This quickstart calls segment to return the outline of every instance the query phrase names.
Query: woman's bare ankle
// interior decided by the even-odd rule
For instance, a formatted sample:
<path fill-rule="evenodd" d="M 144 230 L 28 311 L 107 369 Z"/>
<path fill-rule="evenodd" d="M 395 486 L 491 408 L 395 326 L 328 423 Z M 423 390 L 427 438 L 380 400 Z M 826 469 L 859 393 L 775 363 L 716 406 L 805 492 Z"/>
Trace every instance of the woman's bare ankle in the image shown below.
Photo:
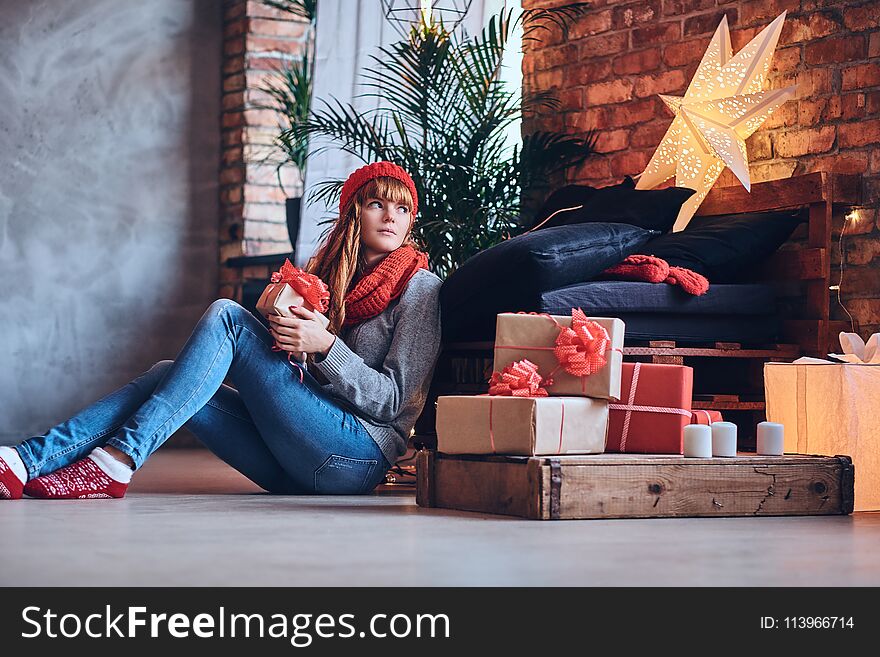
<path fill-rule="evenodd" d="M 129 456 L 120 450 L 114 447 L 105 445 L 103 449 L 117 460 L 123 463 L 129 467 L 133 469 L 134 467 L 134 463 L 130 456 Z"/>

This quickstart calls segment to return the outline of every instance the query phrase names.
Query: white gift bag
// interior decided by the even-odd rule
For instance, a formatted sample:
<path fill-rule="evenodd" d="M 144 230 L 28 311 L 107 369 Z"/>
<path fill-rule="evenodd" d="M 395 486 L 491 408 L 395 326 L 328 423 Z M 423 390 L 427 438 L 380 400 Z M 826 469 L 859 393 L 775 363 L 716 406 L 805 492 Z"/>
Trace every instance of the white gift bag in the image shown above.
<path fill-rule="evenodd" d="M 785 453 L 825 455 L 846 455 L 852 457 L 855 473 L 855 490 L 854 511 L 880 510 L 880 411 L 875 403 L 880 397 L 880 365 L 858 364 L 839 364 L 822 361 L 805 363 L 766 363 L 764 369 L 767 420 L 785 425 Z"/>

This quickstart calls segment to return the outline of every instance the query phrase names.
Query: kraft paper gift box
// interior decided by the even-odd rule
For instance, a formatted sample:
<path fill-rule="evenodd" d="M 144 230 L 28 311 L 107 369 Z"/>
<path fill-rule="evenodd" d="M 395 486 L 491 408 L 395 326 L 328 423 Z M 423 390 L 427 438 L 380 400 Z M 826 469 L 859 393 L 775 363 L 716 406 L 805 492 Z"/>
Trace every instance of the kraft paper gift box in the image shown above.
<path fill-rule="evenodd" d="M 316 314 L 319 320 L 325 328 L 329 325 L 329 319 L 318 311 L 287 283 L 269 283 L 261 295 L 256 305 L 256 309 L 265 317 L 272 315 L 287 317 L 295 317 L 288 309 L 289 306 L 302 306 Z"/>
<path fill-rule="evenodd" d="M 597 454 L 604 452 L 608 421 L 608 401 L 581 397 L 522 397 L 491 395 L 472 396 L 442 396 L 438 398 L 436 427 L 438 451 L 451 454 L 495 454 L 518 455 Z"/>
<path fill-rule="evenodd" d="M 764 371 L 767 420 L 784 425 L 784 452 L 791 453 L 832 456 L 845 455 L 852 458 L 855 472 L 854 511 L 880 510 L 880 413 L 876 408 L 880 393 L 880 364 L 840 364 L 819 362 L 814 364 L 800 363 L 765 363 Z"/>
<path fill-rule="evenodd" d="M 682 429 L 692 422 L 693 369 L 687 366 L 643 363 L 624 363 L 622 367 L 622 399 L 609 405 L 609 431 L 606 451 L 611 452 L 673 454 L 682 454 Z"/>
<path fill-rule="evenodd" d="M 502 313 L 497 315 L 493 368 L 496 373 L 512 363 L 524 359 L 536 364 L 541 375 L 552 380 L 552 385 L 544 384 L 550 396 L 579 396 L 615 400 L 619 398 L 621 386 L 621 368 L 625 326 L 623 321 L 617 318 L 585 317 L 590 321 L 595 322 L 607 331 L 609 339 L 604 355 L 606 363 L 600 370 L 586 376 L 576 376 L 566 371 L 554 351 L 562 327 L 572 327 L 573 316 L 527 314 L 521 313 Z"/>
<path fill-rule="evenodd" d="M 273 315 L 285 317 L 295 317 L 288 309 L 289 306 L 302 306 L 316 314 L 319 320 L 325 328 L 329 325 L 329 319 L 319 311 L 326 308 L 329 300 L 329 291 L 325 283 L 315 275 L 307 273 L 296 267 L 286 258 L 280 269 L 272 274 L 271 281 L 264 289 L 256 305 L 256 310 L 266 317 Z"/>

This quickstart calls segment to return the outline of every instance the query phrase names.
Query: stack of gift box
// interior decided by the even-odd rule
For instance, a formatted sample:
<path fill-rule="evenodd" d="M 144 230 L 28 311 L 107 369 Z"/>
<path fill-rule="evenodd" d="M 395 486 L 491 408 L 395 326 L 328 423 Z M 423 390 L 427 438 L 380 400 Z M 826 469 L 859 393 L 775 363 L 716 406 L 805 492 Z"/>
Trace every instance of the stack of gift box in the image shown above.
<path fill-rule="evenodd" d="M 573 309 L 570 316 L 529 313 L 501 313 L 497 317 L 493 373 L 489 382 L 489 395 L 441 396 L 437 404 L 437 451 L 454 454 L 554 455 L 614 452 L 682 454 L 682 428 L 691 423 L 709 424 L 721 419 L 717 412 L 691 411 L 693 373 L 687 366 L 623 362 L 624 322 L 616 318 L 587 317 L 580 309 Z"/>

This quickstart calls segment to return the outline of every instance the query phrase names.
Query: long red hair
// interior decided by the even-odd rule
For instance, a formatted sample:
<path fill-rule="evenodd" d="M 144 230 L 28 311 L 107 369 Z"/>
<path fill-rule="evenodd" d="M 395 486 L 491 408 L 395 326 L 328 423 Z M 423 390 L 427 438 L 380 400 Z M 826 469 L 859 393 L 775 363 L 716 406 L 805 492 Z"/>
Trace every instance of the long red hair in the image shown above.
<path fill-rule="evenodd" d="M 329 286 L 330 300 L 327 315 L 329 322 L 328 330 L 338 335 L 345 320 L 345 297 L 352 285 L 363 273 L 365 264 L 362 253 L 360 235 L 362 209 L 367 199 L 378 198 L 405 205 L 412 211 L 413 200 L 407 187 L 395 178 L 379 177 L 370 181 L 359 189 L 334 223 L 329 233 L 316 253 L 308 262 L 306 270 L 322 279 Z M 402 244 L 417 247 L 411 236 L 412 224 Z"/>

